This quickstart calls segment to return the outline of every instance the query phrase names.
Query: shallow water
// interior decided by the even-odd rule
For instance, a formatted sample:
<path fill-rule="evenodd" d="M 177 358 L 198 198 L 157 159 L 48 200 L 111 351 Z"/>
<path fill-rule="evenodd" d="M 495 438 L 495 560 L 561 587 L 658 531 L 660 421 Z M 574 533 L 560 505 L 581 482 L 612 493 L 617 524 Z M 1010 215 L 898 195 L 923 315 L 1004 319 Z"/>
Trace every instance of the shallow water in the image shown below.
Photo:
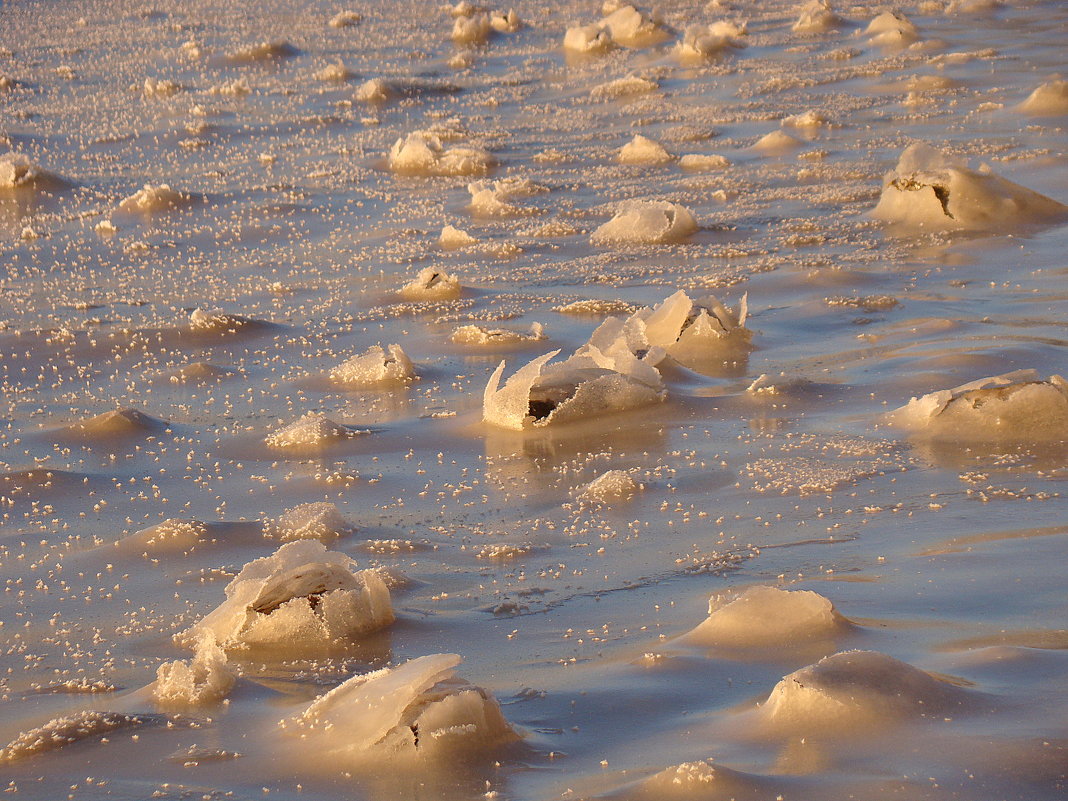
<path fill-rule="evenodd" d="M 0 765 L 14 798 L 510 798 L 557 797 L 1051 799 L 1064 796 L 1068 759 L 1064 445 L 924 439 L 885 425 L 882 415 L 916 396 L 1019 368 L 1065 374 L 1064 223 L 995 234 L 920 231 L 872 220 L 883 176 L 916 140 L 1068 203 L 1065 116 L 1028 116 L 1015 107 L 1061 69 L 1068 7 L 1057 2 L 903 4 L 918 41 L 900 49 L 872 44 L 863 31 L 881 3 L 834 6 L 847 24 L 823 34 L 793 34 L 799 4 L 660 5 L 673 34 L 663 44 L 584 57 L 561 49 L 566 28 L 599 19 L 596 3 L 518 3 L 523 28 L 474 46 L 453 44 L 448 10 L 392 1 L 361 4 L 359 24 L 334 28 L 334 4 L 271 2 L 243 8 L 198 1 L 180 4 L 11 2 L 0 9 L 0 138 L 61 181 L 0 191 L 1 571 L 0 746 L 55 717 L 86 709 L 141 715 L 140 723 Z M 365 566 L 390 566 L 410 580 L 393 591 L 394 625 L 342 648 L 232 651 L 240 676 L 227 702 L 165 721 L 144 691 L 162 662 L 189 657 L 171 638 L 217 606 L 241 566 L 278 548 L 256 525 L 304 502 L 333 501 L 356 530 L 329 544 Z M 579 348 L 605 316 L 558 313 L 557 307 L 588 298 L 651 306 L 679 289 L 734 304 L 748 291 L 753 349 L 691 369 L 665 365 L 666 402 L 576 424 L 517 432 L 482 424 L 482 389 L 502 358 L 508 374 L 541 353 Z M 350 675 L 438 652 L 462 655 L 461 676 L 493 693 L 522 741 L 460 761 L 401 768 L 308 759 L 274 725 Z M 804 717 L 786 730 L 762 725 L 763 703 L 785 675 L 843 649 L 875 650 L 949 680 L 968 700 L 956 710 L 847 723 Z M 855 625 L 826 640 L 742 651 L 674 642 L 706 619 L 709 596 L 756 585 L 818 591 Z M 487 178 L 526 177 L 550 190 L 511 200 L 519 212 L 499 218 L 471 214 L 468 176 L 396 175 L 387 163 L 393 141 L 436 124 L 496 158 Z M 679 202 L 696 217 L 700 230 L 678 244 L 591 244 L 591 234 L 627 199 Z M 331 385 L 328 371 L 374 344 L 401 343 L 419 380 L 367 390 Z M 680 61 L 672 48 L 687 25 L 746 19 L 748 45 L 706 62 Z M 364 433 L 310 451 L 270 449 L 263 437 L 311 410 Z M 640 132 L 674 155 L 724 155 L 730 166 L 708 172 L 617 163 L 616 152 Z M 171 517 L 212 523 L 196 547 L 142 548 L 118 541 Z M 456 300 L 406 301 L 396 293 L 426 266 L 456 275 L 464 289 Z M 448 339 L 467 323 L 525 332 L 543 323 L 545 340 L 470 348 Z M 743 775 L 657 787 L 641 782 L 670 767 L 706 758 Z M 627 470 L 643 489 L 606 505 L 582 500 L 577 491 L 608 470 Z M 783 129 L 801 141 L 781 154 L 753 147 L 783 119 L 815 109 L 827 124 Z M 140 214 L 118 205 L 148 182 L 186 195 L 178 207 Z M 217 307 L 260 323 L 193 329 L 190 312 Z M 612 98 L 595 88 L 634 74 L 657 82 L 653 92 Z M 394 98 L 366 104 L 355 93 L 371 77 L 392 82 Z M 448 251 L 437 240 L 445 224 L 467 231 L 479 243 Z M 315 75 L 339 59 L 352 77 L 326 82 Z M 146 96 L 146 78 L 175 82 L 171 96 Z M 119 407 L 148 415 L 83 424 Z M 762 374 L 779 392 L 745 391 Z"/>

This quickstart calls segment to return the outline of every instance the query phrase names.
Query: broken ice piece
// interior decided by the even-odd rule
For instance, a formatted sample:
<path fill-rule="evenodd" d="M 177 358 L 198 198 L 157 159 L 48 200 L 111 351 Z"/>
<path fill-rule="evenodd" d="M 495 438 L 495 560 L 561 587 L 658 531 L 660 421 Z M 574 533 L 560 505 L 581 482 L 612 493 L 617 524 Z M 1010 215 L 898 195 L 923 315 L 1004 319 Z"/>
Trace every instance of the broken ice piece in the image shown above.
<path fill-rule="evenodd" d="M 297 451 L 314 450 L 327 446 L 331 443 L 351 438 L 366 432 L 338 424 L 321 413 L 309 412 L 296 420 L 269 434 L 265 439 L 266 444 L 272 448 Z"/>
<path fill-rule="evenodd" d="M 314 539 L 324 543 L 335 540 L 354 531 L 355 527 L 344 518 L 335 503 L 320 501 L 298 505 L 286 511 L 275 520 L 269 521 L 264 526 L 265 536 L 284 542 L 306 539 Z"/>
<path fill-rule="evenodd" d="M 161 664 L 157 669 L 156 680 L 151 688 L 153 698 L 161 707 L 174 707 L 193 706 L 216 703 L 224 699 L 235 683 L 235 676 L 225 654 L 210 634 L 204 634 L 196 641 L 194 658 L 187 660 L 179 660 Z"/>
<path fill-rule="evenodd" d="M 394 619 L 389 590 L 380 574 L 373 570 L 357 571 L 355 562 L 346 555 L 329 550 L 316 539 L 300 539 L 282 545 L 273 555 L 249 562 L 226 588 L 226 600 L 195 625 L 175 637 L 178 643 L 194 648 L 206 632 L 224 649 L 260 645 L 283 647 L 329 646 L 362 636 L 390 625 Z"/>
<path fill-rule="evenodd" d="M 536 342 L 546 339 L 543 327 L 540 323 L 534 322 L 529 333 L 507 329 L 492 329 L 473 324 L 457 327 L 449 337 L 450 343 L 473 347 L 487 347 L 510 346 Z"/>
<path fill-rule="evenodd" d="M 680 205 L 664 201 L 628 201 L 621 205 L 613 218 L 599 227 L 590 238 L 594 244 L 607 245 L 616 243 L 631 244 L 655 244 L 679 242 L 697 231 L 698 226 L 692 214 Z"/>
<path fill-rule="evenodd" d="M 461 293 L 461 286 L 458 279 L 447 273 L 429 267 L 421 270 L 413 280 L 401 288 L 400 295 L 407 300 L 420 301 L 436 301 L 453 300 L 459 297 Z"/>
<path fill-rule="evenodd" d="M 384 386 L 408 383 L 416 377 L 414 367 L 400 345 L 392 344 L 385 348 L 380 345 L 371 346 L 367 351 L 351 357 L 332 369 L 328 375 L 333 383 L 350 387 Z"/>
<path fill-rule="evenodd" d="M 491 154 L 481 148 L 468 146 L 444 147 L 439 137 L 427 131 L 416 131 L 406 137 L 398 138 L 391 148 L 388 159 L 390 168 L 396 173 L 444 176 L 475 175 L 485 174 L 495 162 Z"/>
<path fill-rule="evenodd" d="M 695 25 L 687 28 L 681 40 L 676 44 L 675 51 L 679 58 L 687 61 L 708 59 L 735 49 L 745 49 L 746 43 L 740 38 L 748 34 L 746 25 L 721 20 L 708 25 Z"/>
<path fill-rule="evenodd" d="M 123 199 L 119 204 L 119 209 L 127 212 L 148 213 L 175 208 L 189 200 L 188 196 L 174 190 L 167 184 L 154 185 L 146 183 L 142 189 L 130 196 Z"/>
<path fill-rule="evenodd" d="M 815 592 L 804 590 L 790 591 L 768 586 L 756 586 L 741 592 L 716 593 L 709 600 L 709 617 L 682 638 L 688 643 L 725 648 L 777 648 L 815 640 L 830 639 L 848 630 L 850 625 L 829 600 Z"/>

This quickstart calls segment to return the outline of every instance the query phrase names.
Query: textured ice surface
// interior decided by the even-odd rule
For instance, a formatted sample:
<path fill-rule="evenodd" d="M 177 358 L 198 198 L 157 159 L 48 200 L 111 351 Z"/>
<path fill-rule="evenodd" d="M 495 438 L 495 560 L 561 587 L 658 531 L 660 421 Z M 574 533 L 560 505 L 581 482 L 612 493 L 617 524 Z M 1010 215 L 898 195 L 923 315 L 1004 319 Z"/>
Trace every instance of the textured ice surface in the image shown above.
<path fill-rule="evenodd" d="M 592 235 L 592 242 L 600 245 L 623 244 L 654 244 L 678 242 L 684 240 L 697 230 L 697 224 L 692 214 L 681 205 L 665 201 L 631 201 L 623 203 L 613 218 L 599 227 Z"/>
<path fill-rule="evenodd" d="M 427 267 L 421 270 L 416 277 L 402 287 L 399 293 L 404 299 L 416 301 L 430 301 L 451 300 L 460 296 L 462 288 L 459 281 L 456 277 L 445 272 L 431 267 Z"/>
<path fill-rule="evenodd" d="M 351 764 L 371 765 L 385 760 L 409 763 L 433 762 L 445 758 L 491 752 L 494 748 L 519 738 L 502 715 L 493 695 L 456 677 L 453 670 L 463 660 L 454 654 L 437 654 L 413 659 L 397 667 L 355 676 L 311 703 L 304 711 L 281 722 L 283 730 L 302 739 L 316 754 Z"/>
<path fill-rule="evenodd" d="M 438 135 L 425 131 L 416 131 L 395 141 L 389 152 L 389 166 L 396 172 L 406 174 L 441 175 L 449 176 L 485 174 L 495 162 L 492 155 L 482 148 L 467 146 L 445 147 Z"/>
<path fill-rule="evenodd" d="M 363 432 L 338 424 L 322 413 L 309 412 L 288 424 L 284 425 L 266 436 L 264 441 L 269 447 L 280 450 L 302 451 L 320 449 L 337 442 L 349 439 Z"/>
<path fill-rule="evenodd" d="M 729 648 L 766 648 L 784 646 L 806 641 L 831 638 L 847 630 L 849 625 L 829 600 L 816 592 L 805 590 L 789 591 L 767 586 L 757 586 L 740 593 L 719 593 L 712 596 L 709 602 L 709 617 L 685 636 L 686 641 L 702 645 Z"/>
<path fill-rule="evenodd" d="M 530 332 L 525 332 L 508 329 L 495 329 L 473 324 L 456 328 L 449 337 L 449 342 L 470 347 L 493 347 L 525 344 L 540 341 L 546 338 L 543 327 L 538 323 L 533 323 Z"/>
<path fill-rule="evenodd" d="M 180 660 L 161 664 L 157 670 L 156 680 L 152 687 L 153 698 L 162 707 L 183 707 L 217 703 L 226 697 L 233 686 L 235 679 L 234 674 L 228 663 L 226 655 L 210 634 L 204 634 L 196 643 L 194 656 L 189 660 Z"/>
<path fill-rule="evenodd" d="M 167 184 L 152 185 L 146 183 L 141 190 L 123 199 L 119 204 L 119 210 L 148 214 L 173 208 L 188 202 L 189 197 L 173 189 Z"/>
<path fill-rule="evenodd" d="M 178 637 L 188 647 L 195 647 L 203 635 L 208 634 L 224 649 L 251 646 L 271 646 L 295 650 L 341 644 L 390 625 L 394 619 L 389 591 L 380 574 L 372 570 L 358 571 L 351 557 L 328 549 L 316 539 L 300 539 L 281 546 L 274 554 L 248 563 L 226 587 L 226 601 Z"/>
<path fill-rule="evenodd" d="M 303 539 L 314 539 L 325 543 L 332 541 L 352 532 L 355 528 L 345 518 L 335 503 L 320 501 L 298 505 L 286 511 L 275 520 L 268 522 L 265 526 L 265 533 L 272 538 L 285 542 Z"/>
<path fill-rule="evenodd" d="M 89 710 L 78 712 L 62 717 L 52 719 L 42 726 L 23 732 L 0 750 L 0 764 L 15 762 L 92 738 L 101 737 L 115 731 L 136 727 L 153 720 L 153 716 L 139 715 Z"/>
<path fill-rule="evenodd" d="M 340 385 L 352 387 L 366 387 L 395 385 L 408 383 L 415 378 L 415 369 L 399 344 L 392 344 L 384 348 L 380 345 L 371 346 L 367 351 L 349 358 L 332 369 L 329 374 L 331 381 Z"/>

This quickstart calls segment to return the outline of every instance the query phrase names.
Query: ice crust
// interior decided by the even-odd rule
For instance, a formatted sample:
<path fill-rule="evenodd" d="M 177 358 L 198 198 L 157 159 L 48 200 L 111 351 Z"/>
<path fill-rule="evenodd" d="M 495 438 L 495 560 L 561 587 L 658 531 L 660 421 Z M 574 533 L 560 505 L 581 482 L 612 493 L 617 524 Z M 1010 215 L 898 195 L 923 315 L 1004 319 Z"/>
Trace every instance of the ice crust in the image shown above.
<path fill-rule="evenodd" d="M 428 131 L 416 131 L 405 137 L 398 138 L 391 148 L 388 158 L 390 168 L 395 172 L 403 174 L 441 176 L 480 175 L 487 173 L 495 162 L 491 154 L 482 148 L 467 146 L 445 147 L 437 135 Z"/>
<path fill-rule="evenodd" d="M 428 267 L 421 270 L 414 279 L 400 289 L 399 294 L 405 299 L 415 301 L 435 301 L 454 300 L 460 296 L 462 288 L 458 279 L 444 271 Z"/>
<path fill-rule="evenodd" d="M 747 46 L 743 38 L 748 32 L 745 24 L 720 20 L 707 25 L 694 25 L 687 28 L 675 48 L 676 53 L 682 60 L 702 60 L 712 58 L 734 50 L 743 49 Z"/>
<path fill-rule="evenodd" d="M 328 549 L 316 539 L 299 539 L 283 545 L 272 555 L 249 562 L 226 587 L 226 600 L 196 624 L 175 638 L 186 647 L 196 647 L 207 634 L 224 650 L 254 646 L 301 649 L 337 645 L 389 626 L 394 619 L 389 590 L 380 574 L 373 570 L 357 571 L 355 562 L 348 556 Z"/>
<path fill-rule="evenodd" d="M 708 618 L 685 636 L 687 642 L 700 645 L 725 648 L 758 649 L 781 647 L 814 640 L 833 638 L 849 628 L 849 624 L 828 599 L 812 591 L 802 590 L 789 591 L 767 586 L 756 586 L 739 593 L 717 593 L 710 598 Z"/>
<path fill-rule="evenodd" d="M 1036 370 L 1028 369 L 976 380 L 951 389 L 941 390 L 911 399 L 909 403 L 890 413 L 889 419 L 893 424 L 939 439 L 964 442 L 1013 440 L 1020 441 L 1068 440 L 1068 381 L 1056 374 L 1042 380 Z"/>
<path fill-rule="evenodd" d="M 948 158 L 927 144 L 915 143 L 903 152 L 896 168 L 886 174 L 880 199 L 872 214 L 876 219 L 935 230 L 954 229 L 999 232 L 1029 225 L 1049 224 L 1068 219 L 1068 206 L 998 176 L 986 166 L 973 170 Z"/>
<path fill-rule="evenodd" d="M 1068 114 L 1068 80 L 1055 79 L 1039 85 L 1020 105 L 1019 109 L 1028 114 L 1036 116 L 1055 116 Z"/>
<path fill-rule="evenodd" d="M 307 539 L 312 539 L 326 543 L 351 533 L 356 528 L 347 521 L 335 504 L 327 501 L 318 501 L 298 505 L 282 513 L 276 520 L 268 521 L 264 528 L 265 534 L 271 538 L 285 542 Z"/>
<path fill-rule="evenodd" d="M 494 347 L 527 344 L 546 339 L 543 327 L 540 323 L 532 323 L 530 333 L 506 329 L 493 329 L 474 324 L 457 327 L 450 336 L 449 341 L 453 343 L 470 347 Z"/>
<path fill-rule="evenodd" d="M 599 227 L 591 237 L 592 243 L 600 245 L 623 244 L 658 244 L 679 242 L 696 232 L 698 227 L 696 221 L 690 212 L 680 205 L 664 201 L 628 201 L 621 206 L 613 218 Z"/>
<path fill-rule="evenodd" d="M 127 212 L 147 214 L 174 208 L 184 204 L 190 200 L 187 196 L 173 189 L 167 184 L 154 185 L 146 183 L 142 189 L 120 201 L 119 209 Z"/>
<path fill-rule="evenodd" d="M 504 718 L 494 697 L 487 691 L 457 678 L 454 673 L 462 658 L 453 654 L 437 654 L 413 659 L 399 666 L 353 677 L 311 703 L 304 711 L 280 722 L 284 731 L 300 738 L 320 756 L 350 764 L 381 764 L 382 760 L 404 764 L 435 763 L 449 757 L 476 756 L 519 738 Z"/>
<path fill-rule="evenodd" d="M 332 369 L 329 374 L 330 380 L 335 384 L 351 387 L 369 387 L 399 385 L 408 383 L 416 377 L 414 366 L 399 344 L 391 344 L 384 348 L 380 345 L 371 346 L 367 351 L 353 356 Z"/>
<path fill-rule="evenodd" d="M 670 32 L 655 13 L 646 13 L 629 4 L 621 4 L 605 14 L 601 20 L 588 25 L 573 26 L 566 31 L 564 41 L 565 49 L 582 53 L 603 53 L 616 44 L 631 48 L 641 48 L 660 43 L 670 36 Z"/>
<path fill-rule="evenodd" d="M 140 716 L 114 712 L 87 710 L 52 719 L 40 727 L 24 731 L 0 750 L 0 765 L 15 762 L 60 748 L 81 741 L 105 735 L 115 731 L 135 727 L 150 721 L 151 716 Z"/>
<path fill-rule="evenodd" d="M 617 158 L 621 164 L 642 164 L 655 165 L 664 164 L 672 161 L 673 157 L 661 143 L 639 134 L 619 150 Z"/>
<path fill-rule="evenodd" d="M 340 425 L 321 413 L 307 412 L 303 416 L 267 435 L 264 441 L 269 447 L 281 450 L 290 450 L 299 451 L 320 449 L 334 443 L 351 438 L 365 432 Z"/>
<path fill-rule="evenodd" d="M 44 170 L 23 153 L 9 152 L 0 156 L 0 190 L 29 189 L 37 189 L 46 188 L 60 183 L 57 178 Z"/>
<path fill-rule="evenodd" d="M 842 25 L 844 21 L 832 9 L 828 0 L 812 0 L 799 8 L 800 15 L 792 27 L 793 32 L 801 34 L 814 34 L 828 32 Z"/>
<path fill-rule="evenodd" d="M 68 430 L 72 433 L 89 438 L 105 441 L 109 438 L 118 437 L 145 436 L 161 432 L 167 426 L 164 421 L 133 408 L 123 408 L 102 413 L 91 418 L 71 425 Z"/>
<path fill-rule="evenodd" d="M 628 499 L 640 491 L 642 486 L 627 472 L 622 470 L 609 470 L 602 474 L 579 490 L 578 497 L 584 500 L 607 505 Z"/>
<path fill-rule="evenodd" d="M 882 653 L 871 651 L 846 651 L 835 654 L 785 676 L 773 689 L 759 711 L 765 725 L 777 730 L 818 733 L 828 737 L 864 726 L 881 726 L 912 718 L 941 716 L 967 706 L 967 692 L 913 666 Z"/>
<path fill-rule="evenodd" d="M 205 634 L 196 642 L 194 658 L 187 660 L 179 660 L 162 664 L 158 667 L 156 680 L 152 687 L 153 698 L 162 707 L 176 707 L 195 706 L 217 703 L 228 695 L 235 682 L 235 676 L 224 652 L 210 634 Z"/>

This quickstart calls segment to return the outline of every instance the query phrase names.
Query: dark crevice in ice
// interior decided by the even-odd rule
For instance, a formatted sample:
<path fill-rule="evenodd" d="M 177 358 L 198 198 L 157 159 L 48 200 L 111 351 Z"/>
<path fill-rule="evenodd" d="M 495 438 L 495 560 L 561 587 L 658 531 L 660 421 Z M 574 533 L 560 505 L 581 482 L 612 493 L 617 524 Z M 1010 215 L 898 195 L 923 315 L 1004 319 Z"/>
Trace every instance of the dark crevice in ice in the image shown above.
<path fill-rule="evenodd" d="M 547 418 L 557 406 L 556 402 L 551 400 L 539 399 L 531 399 L 529 402 L 528 415 L 538 420 Z"/>

